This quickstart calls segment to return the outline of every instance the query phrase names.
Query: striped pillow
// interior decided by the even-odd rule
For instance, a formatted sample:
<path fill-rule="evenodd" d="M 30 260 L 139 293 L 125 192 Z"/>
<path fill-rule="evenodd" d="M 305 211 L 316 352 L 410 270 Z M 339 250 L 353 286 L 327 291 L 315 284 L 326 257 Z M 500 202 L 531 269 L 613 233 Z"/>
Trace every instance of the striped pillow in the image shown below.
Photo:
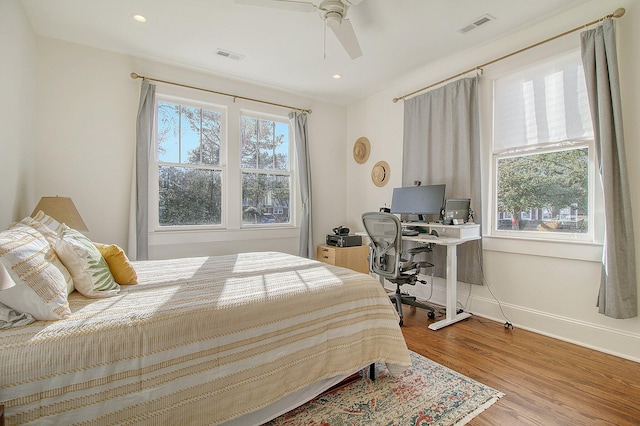
<path fill-rule="evenodd" d="M 52 217 L 44 213 L 40 209 L 32 219 L 42 224 L 48 228 L 56 234 L 60 233 L 62 230 L 62 224 L 60 223 Z"/>
<path fill-rule="evenodd" d="M 45 237 L 36 229 L 24 223 L 17 223 L 7 230 L 0 232 L 0 261 L 15 285 L 0 291 L 0 302 L 20 313 L 28 313 L 38 320 L 52 320 L 63 319 L 70 315 L 70 311 L 67 299 L 68 272 L 58 258 L 55 252 Z"/>
<path fill-rule="evenodd" d="M 38 211 L 34 217 L 26 217 L 20 222 L 35 229 L 41 233 L 47 240 L 51 246 L 55 250 L 55 245 L 58 235 L 62 230 L 62 224 L 61 224 L 50 216 L 47 215 L 41 211 Z M 74 291 L 73 281 L 68 271 L 64 268 L 65 279 L 67 282 L 67 295 Z"/>

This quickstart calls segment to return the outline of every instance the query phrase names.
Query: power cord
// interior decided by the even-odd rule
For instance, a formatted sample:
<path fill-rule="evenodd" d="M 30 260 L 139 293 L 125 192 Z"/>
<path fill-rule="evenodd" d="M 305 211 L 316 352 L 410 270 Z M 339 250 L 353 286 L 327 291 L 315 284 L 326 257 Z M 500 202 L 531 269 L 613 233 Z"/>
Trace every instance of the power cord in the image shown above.
<path fill-rule="evenodd" d="M 497 297 L 495 295 L 484 275 L 484 272 L 482 264 L 481 267 L 481 271 L 483 283 L 487 286 L 487 288 L 494 299 L 497 303 L 502 314 L 506 321 L 503 326 L 507 329 L 514 329 L 513 325 L 510 320 L 507 316 L 504 311 L 501 303 Z"/>
<path fill-rule="evenodd" d="M 478 251 L 478 262 L 480 265 L 480 269 L 482 281 L 489 291 L 491 295 L 497 303 L 504 319 L 506 320 L 504 324 L 504 328 L 512 330 L 515 328 L 512 323 L 505 313 L 500 300 L 496 297 L 487 280 L 484 273 L 484 266 L 480 255 L 480 251 Z M 469 284 L 469 291 L 464 305 L 458 301 L 457 304 L 461 307 L 457 310 L 457 314 L 468 310 L 466 309 L 469 302 L 472 292 L 473 284 Z M 430 284 L 430 293 L 428 298 L 424 300 L 419 300 L 422 302 L 429 302 L 433 294 L 433 290 L 434 268 L 432 268 L 430 276 L 431 277 Z M 433 252 L 431 254 L 433 257 Z"/>
<path fill-rule="evenodd" d="M 484 270 L 484 266 L 481 257 L 481 252 L 482 251 L 478 250 L 478 262 L 480 266 L 480 269 L 482 281 L 489 291 L 491 295 L 497 303 L 504 319 L 506 320 L 504 324 L 504 328 L 512 330 L 515 328 L 512 323 L 505 313 L 501 303 L 494 293 L 485 277 Z M 470 298 L 472 290 L 472 284 L 469 284 L 469 291 L 464 307 L 462 308 L 466 310 L 466 306 Z"/>

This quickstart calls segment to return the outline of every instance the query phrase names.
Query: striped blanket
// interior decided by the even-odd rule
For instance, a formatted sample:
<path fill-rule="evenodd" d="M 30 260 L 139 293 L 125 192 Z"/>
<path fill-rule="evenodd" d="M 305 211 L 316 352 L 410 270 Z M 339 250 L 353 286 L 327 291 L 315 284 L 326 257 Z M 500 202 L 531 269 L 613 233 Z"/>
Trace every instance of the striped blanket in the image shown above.
<path fill-rule="evenodd" d="M 398 325 L 398 318 L 381 285 L 372 277 L 345 269 L 283 253 L 267 252 L 210 257 L 134 262 L 140 284 L 124 287 L 119 295 L 105 299 L 88 299 L 75 292 L 68 296 L 72 314 L 68 319 L 56 321 L 38 321 L 26 326 L 0 331 L 0 403 L 4 404 L 7 424 L 53 424 L 216 424 L 268 405 L 282 397 L 318 380 L 356 371 L 375 361 L 383 361 L 398 374 L 411 364 L 407 348 Z"/>

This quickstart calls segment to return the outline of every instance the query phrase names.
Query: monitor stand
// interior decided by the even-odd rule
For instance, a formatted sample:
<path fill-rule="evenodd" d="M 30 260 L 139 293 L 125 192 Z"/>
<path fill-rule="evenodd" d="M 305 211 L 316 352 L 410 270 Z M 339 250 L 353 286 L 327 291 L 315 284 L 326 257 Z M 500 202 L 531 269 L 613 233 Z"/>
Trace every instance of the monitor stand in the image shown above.
<path fill-rule="evenodd" d="M 418 221 L 415 223 L 428 224 L 429 222 L 426 218 L 425 220 L 425 216 L 421 214 L 419 214 L 418 217 Z"/>

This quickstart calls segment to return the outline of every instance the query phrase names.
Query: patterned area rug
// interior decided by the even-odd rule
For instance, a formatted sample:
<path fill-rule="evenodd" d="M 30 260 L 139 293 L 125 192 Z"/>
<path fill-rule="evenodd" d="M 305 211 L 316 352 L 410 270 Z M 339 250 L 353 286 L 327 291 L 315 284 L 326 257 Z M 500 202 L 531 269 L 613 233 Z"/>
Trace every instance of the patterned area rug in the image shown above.
<path fill-rule="evenodd" d="M 401 377 L 392 378 L 383 364 L 376 364 L 376 381 L 360 378 L 323 394 L 294 410 L 271 421 L 266 425 L 307 426 L 387 425 L 405 426 L 410 425 L 440 425 L 463 425 L 501 398 L 504 394 L 412 352 L 412 368 L 407 370 Z"/>

